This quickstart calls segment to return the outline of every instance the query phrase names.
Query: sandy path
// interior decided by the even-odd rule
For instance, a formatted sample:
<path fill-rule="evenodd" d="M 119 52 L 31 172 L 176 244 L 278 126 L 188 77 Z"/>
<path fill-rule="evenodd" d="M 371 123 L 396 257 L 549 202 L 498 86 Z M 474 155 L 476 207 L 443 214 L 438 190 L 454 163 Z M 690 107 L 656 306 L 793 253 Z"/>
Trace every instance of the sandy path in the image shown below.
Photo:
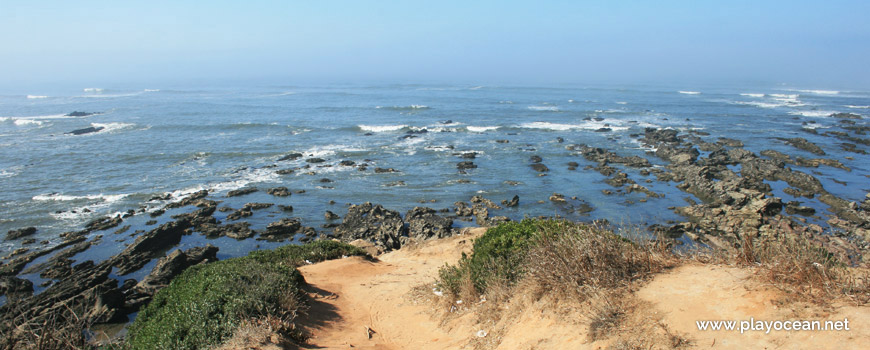
<path fill-rule="evenodd" d="M 311 337 L 308 349 L 434 349 L 461 348 L 474 332 L 457 330 L 449 332 L 441 327 L 429 314 L 431 306 L 425 303 L 417 304 L 411 294 L 413 288 L 434 282 L 440 267 L 458 260 L 463 250 L 470 251 L 471 238 L 484 232 L 478 229 L 467 234 L 430 242 L 418 248 L 406 248 L 381 255 L 376 263 L 357 257 L 328 261 L 299 268 L 310 287 L 309 291 L 314 300 L 308 315 L 301 323 L 306 325 Z M 375 332 L 369 340 L 366 333 L 366 326 Z"/>

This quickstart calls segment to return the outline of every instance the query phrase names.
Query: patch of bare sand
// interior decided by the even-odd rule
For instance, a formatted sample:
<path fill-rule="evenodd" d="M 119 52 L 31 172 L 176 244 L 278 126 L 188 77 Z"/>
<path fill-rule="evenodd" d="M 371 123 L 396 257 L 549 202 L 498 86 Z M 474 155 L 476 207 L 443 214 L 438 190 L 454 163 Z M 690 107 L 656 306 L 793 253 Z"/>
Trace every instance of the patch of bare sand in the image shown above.
<path fill-rule="evenodd" d="M 827 308 L 789 303 L 781 306 L 784 295 L 777 290 L 760 284 L 752 278 L 752 269 L 708 265 L 685 265 L 656 277 L 636 293 L 637 297 L 649 303 L 651 309 L 645 311 L 660 315 L 660 319 L 670 329 L 689 339 L 694 348 L 736 349 L 870 349 L 870 307 L 860 307 L 837 305 Z M 812 331 L 772 331 L 768 334 L 756 331 L 741 333 L 737 331 L 698 331 L 696 321 L 702 320 L 749 320 L 750 318 L 767 321 L 784 320 L 842 320 L 848 317 L 851 331 L 816 332 Z"/>

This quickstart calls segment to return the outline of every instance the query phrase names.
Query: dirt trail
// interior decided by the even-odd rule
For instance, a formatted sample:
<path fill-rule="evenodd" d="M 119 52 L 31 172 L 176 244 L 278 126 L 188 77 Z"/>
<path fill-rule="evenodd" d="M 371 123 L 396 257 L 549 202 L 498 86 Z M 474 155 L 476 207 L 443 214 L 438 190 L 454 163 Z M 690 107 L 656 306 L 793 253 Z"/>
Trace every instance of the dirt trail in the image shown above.
<path fill-rule="evenodd" d="M 442 324 L 441 319 L 433 316 L 431 303 L 418 296 L 431 292 L 431 285 L 444 263 L 455 263 L 463 251 L 470 251 L 472 238 L 483 233 L 481 229 L 463 235 L 435 241 L 381 255 L 376 262 L 354 257 L 304 266 L 299 269 L 310 286 L 309 293 L 313 300 L 309 315 L 301 321 L 311 338 L 307 349 L 470 349 L 478 331 L 474 313 L 470 312 Z M 778 292 L 750 281 L 750 270 L 706 265 L 686 265 L 657 276 L 634 294 L 646 308 L 629 316 L 651 324 L 665 325 L 672 332 L 689 341 L 689 348 L 748 349 L 870 349 L 870 308 L 840 307 L 826 312 L 814 307 L 795 310 L 795 306 L 777 307 Z M 524 309 L 516 311 L 501 334 L 499 349 L 552 349 L 557 348 L 598 349 L 617 344 L 620 336 L 643 337 L 638 331 L 627 329 L 614 330 L 612 338 L 591 342 L 587 340 L 588 327 L 584 322 L 564 319 L 536 305 L 526 305 Z M 747 320 L 751 317 L 762 320 L 841 320 L 848 316 L 851 331 L 829 332 L 752 332 L 746 333 L 719 331 L 697 331 L 695 320 Z M 369 339 L 367 328 L 373 331 Z"/>
<path fill-rule="evenodd" d="M 444 349 L 461 348 L 476 330 L 447 330 L 429 315 L 430 306 L 426 303 L 416 303 L 411 294 L 413 288 L 430 284 L 434 281 L 440 267 L 458 261 L 463 251 L 470 252 L 472 238 L 484 233 L 482 229 L 475 229 L 465 234 L 427 243 L 419 247 L 410 247 L 380 255 L 376 263 L 357 257 L 328 261 L 299 268 L 310 287 L 309 291 L 313 299 L 307 320 L 301 320 L 311 334 L 310 349 Z M 367 336 L 366 327 L 372 330 L 371 339 Z"/>

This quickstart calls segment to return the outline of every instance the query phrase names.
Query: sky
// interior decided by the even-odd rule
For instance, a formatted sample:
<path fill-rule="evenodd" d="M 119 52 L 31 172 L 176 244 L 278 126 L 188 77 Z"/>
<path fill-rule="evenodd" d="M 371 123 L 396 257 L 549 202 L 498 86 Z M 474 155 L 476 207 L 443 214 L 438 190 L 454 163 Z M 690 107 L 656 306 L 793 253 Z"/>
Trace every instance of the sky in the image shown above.
<path fill-rule="evenodd" d="M 465 83 L 562 84 L 680 82 L 703 84 L 788 83 L 816 87 L 870 88 L 870 0 L 788 1 L 772 0 L 686 1 L 554 1 L 411 1 L 254 0 L 244 1 L 129 1 L 0 0 L 0 85 L 40 84 L 143 83 L 215 81 L 348 82 L 376 81 L 406 83 Z"/>

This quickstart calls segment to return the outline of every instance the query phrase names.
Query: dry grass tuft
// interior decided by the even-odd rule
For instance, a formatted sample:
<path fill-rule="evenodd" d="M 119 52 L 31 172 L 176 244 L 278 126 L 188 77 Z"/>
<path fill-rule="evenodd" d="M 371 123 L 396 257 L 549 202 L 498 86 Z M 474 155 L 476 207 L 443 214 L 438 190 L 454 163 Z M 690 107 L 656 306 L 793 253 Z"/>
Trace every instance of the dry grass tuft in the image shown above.
<path fill-rule="evenodd" d="M 538 235 L 525 263 L 526 271 L 526 278 L 530 279 L 545 293 L 557 293 L 576 300 L 584 300 L 603 291 L 617 289 L 627 289 L 631 283 L 674 265 L 676 261 L 669 248 L 658 241 L 633 241 L 603 229 L 563 222 L 558 225 L 545 227 Z"/>
<path fill-rule="evenodd" d="M 759 276 L 777 288 L 802 301 L 806 301 L 821 305 L 826 305 L 833 301 L 845 299 L 860 304 L 866 304 L 870 299 L 870 273 L 865 270 L 848 267 L 837 261 L 835 257 L 824 249 L 801 236 L 788 236 L 755 238 L 747 234 L 735 259 L 738 264 L 755 267 L 759 270 Z"/>

